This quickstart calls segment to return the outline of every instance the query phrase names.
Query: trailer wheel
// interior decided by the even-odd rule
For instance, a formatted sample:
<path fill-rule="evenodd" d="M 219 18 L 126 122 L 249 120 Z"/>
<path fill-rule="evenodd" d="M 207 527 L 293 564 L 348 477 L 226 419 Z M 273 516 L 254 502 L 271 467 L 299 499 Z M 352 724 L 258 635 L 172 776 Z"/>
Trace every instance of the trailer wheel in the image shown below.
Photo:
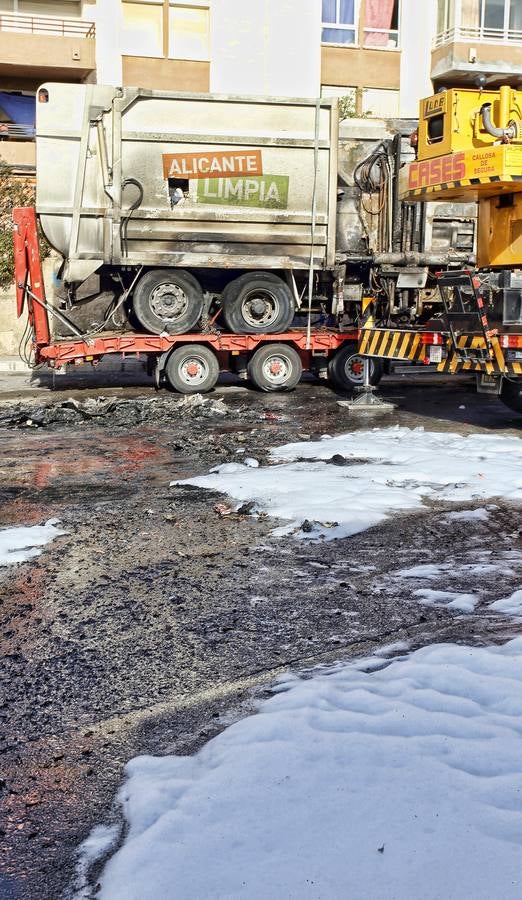
<path fill-rule="evenodd" d="M 328 362 L 328 378 L 335 388 L 341 391 L 352 391 L 354 387 L 361 386 L 364 382 L 364 376 L 363 372 L 364 358 L 359 352 L 355 343 L 345 343 Z M 382 361 L 370 357 L 369 378 L 372 385 L 377 385 L 382 377 Z"/>
<path fill-rule="evenodd" d="M 503 381 L 500 394 L 500 398 L 504 404 L 514 411 L 522 414 L 522 378 L 514 379 L 510 379 L 504 378 Z"/>
<path fill-rule="evenodd" d="M 223 319 L 228 330 L 233 333 L 246 334 L 265 334 L 281 333 L 287 330 L 294 318 L 294 298 L 289 288 L 282 279 L 271 273 L 246 273 L 228 284 L 225 288 L 222 295 Z"/>
<path fill-rule="evenodd" d="M 172 351 L 168 356 L 165 367 L 165 375 L 168 382 L 173 389 L 180 393 L 189 394 L 198 392 L 202 393 L 210 391 L 216 384 L 219 374 L 219 363 L 216 355 L 209 347 L 199 344 L 193 344 L 180 347 Z"/>
<path fill-rule="evenodd" d="M 265 392 L 284 391 L 293 390 L 298 384 L 302 374 L 302 364 L 299 355 L 295 349 L 285 344 L 268 344 L 257 349 L 251 357 L 247 365 L 248 377 L 255 387 Z"/>
<path fill-rule="evenodd" d="M 165 331 L 171 334 L 181 334 L 193 330 L 202 315 L 204 307 L 204 299 L 201 287 L 196 279 L 188 272 L 175 269 L 161 269 L 147 272 L 139 281 L 133 292 L 133 310 L 140 324 L 150 333 L 159 334 Z"/>

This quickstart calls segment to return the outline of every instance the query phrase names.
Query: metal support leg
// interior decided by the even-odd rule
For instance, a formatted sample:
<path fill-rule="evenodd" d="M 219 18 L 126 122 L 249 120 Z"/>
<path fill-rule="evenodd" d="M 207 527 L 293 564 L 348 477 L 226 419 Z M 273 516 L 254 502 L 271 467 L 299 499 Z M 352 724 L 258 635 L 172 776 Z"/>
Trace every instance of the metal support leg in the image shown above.
<path fill-rule="evenodd" d="M 396 404 L 384 401 L 375 395 L 376 387 L 370 383 L 370 358 L 365 355 L 363 365 L 363 385 L 355 387 L 355 396 L 351 400 L 345 401 L 337 401 L 338 405 L 346 408 L 354 412 L 381 413 L 389 412 L 396 408 Z"/>

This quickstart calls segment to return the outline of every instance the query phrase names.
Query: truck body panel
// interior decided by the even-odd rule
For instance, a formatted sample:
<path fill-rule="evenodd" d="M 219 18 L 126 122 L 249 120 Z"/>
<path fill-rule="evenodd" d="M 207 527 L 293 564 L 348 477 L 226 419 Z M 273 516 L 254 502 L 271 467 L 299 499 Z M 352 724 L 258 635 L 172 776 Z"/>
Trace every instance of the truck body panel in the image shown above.
<path fill-rule="evenodd" d="M 37 209 L 43 231 L 51 244 L 67 260 L 66 281 L 81 281 L 102 265 L 307 269 L 312 258 L 315 268 L 331 267 L 335 259 L 338 112 L 335 98 L 311 100 L 173 93 L 96 85 L 48 84 L 40 88 L 37 110 Z"/>

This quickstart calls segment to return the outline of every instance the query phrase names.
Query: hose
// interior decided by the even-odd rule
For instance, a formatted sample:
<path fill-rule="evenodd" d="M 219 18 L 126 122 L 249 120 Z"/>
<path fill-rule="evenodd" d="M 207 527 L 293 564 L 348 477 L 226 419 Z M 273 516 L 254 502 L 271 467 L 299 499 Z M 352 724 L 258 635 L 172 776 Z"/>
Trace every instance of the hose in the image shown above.
<path fill-rule="evenodd" d="M 122 247 L 123 255 L 128 257 L 127 234 L 127 230 L 129 221 L 132 214 L 141 204 L 143 200 L 144 192 L 142 184 L 136 178 L 128 178 L 123 181 L 122 186 L 122 194 L 126 186 L 133 185 L 138 188 L 139 193 L 137 198 L 131 205 L 126 214 L 122 219 L 120 225 L 120 238 Z"/>
<path fill-rule="evenodd" d="M 494 126 L 491 117 L 491 103 L 484 103 L 481 108 L 480 111 L 483 126 L 487 133 L 492 136 L 507 141 L 513 140 L 517 135 L 517 128 L 516 123 L 512 122 L 505 128 L 501 128 Z"/>

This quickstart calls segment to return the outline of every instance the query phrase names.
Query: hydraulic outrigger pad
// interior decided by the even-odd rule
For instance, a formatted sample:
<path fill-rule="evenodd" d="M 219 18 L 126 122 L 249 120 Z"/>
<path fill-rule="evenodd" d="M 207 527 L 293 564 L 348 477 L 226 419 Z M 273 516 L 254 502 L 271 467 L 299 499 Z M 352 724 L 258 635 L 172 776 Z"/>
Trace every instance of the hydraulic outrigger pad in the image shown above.
<path fill-rule="evenodd" d="M 370 383 L 370 358 L 365 355 L 363 365 L 363 373 L 364 381 L 363 385 L 356 387 L 355 392 L 356 396 L 350 400 L 337 401 L 339 406 L 346 408 L 353 412 L 362 412 L 374 414 L 391 412 L 396 408 L 396 404 L 383 400 L 375 395 L 375 386 Z"/>

